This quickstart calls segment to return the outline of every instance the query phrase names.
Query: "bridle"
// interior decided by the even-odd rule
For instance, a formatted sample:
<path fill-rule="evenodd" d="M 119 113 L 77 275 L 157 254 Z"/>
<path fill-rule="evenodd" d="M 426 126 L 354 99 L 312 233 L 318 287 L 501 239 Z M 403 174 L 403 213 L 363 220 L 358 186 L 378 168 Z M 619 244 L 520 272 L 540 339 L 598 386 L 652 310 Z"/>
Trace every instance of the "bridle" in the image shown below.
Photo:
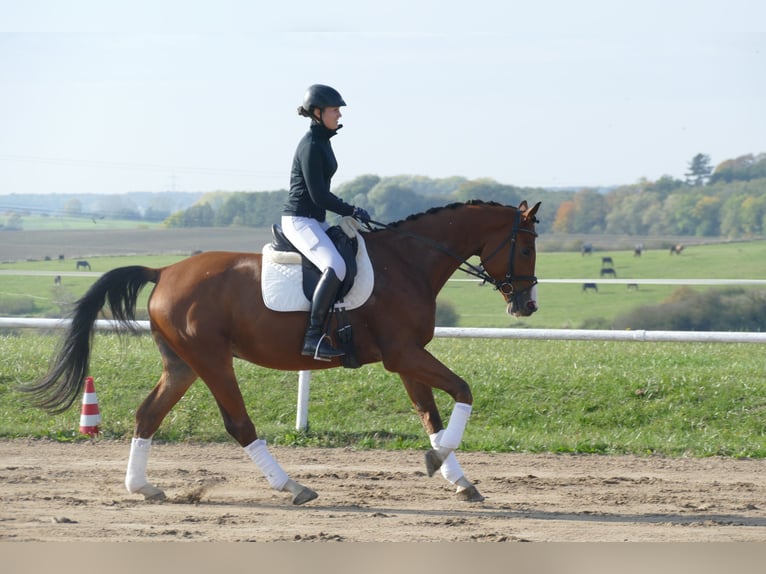
<path fill-rule="evenodd" d="M 472 273 L 471 270 L 460 268 L 464 272 L 474 275 L 491 284 L 506 297 L 515 297 L 531 290 L 538 281 L 536 276 L 522 275 L 514 275 L 514 268 L 515 255 L 517 244 L 517 238 L 519 233 L 527 233 L 537 237 L 537 233 L 529 229 L 522 228 L 520 225 L 521 221 L 521 212 L 516 210 L 514 225 L 508 237 L 498 245 L 498 246 L 482 263 L 480 269 L 465 262 L 465 264 L 479 271 L 479 273 Z M 485 269 L 486 264 L 499 253 L 506 243 L 510 243 L 508 270 L 506 273 L 505 278 L 501 281 L 496 280 L 487 273 Z M 530 286 L 516 294 L 513 285 L 513 281 L 531 281 Z"/>
<path fill-rule="evenodd" d="M 474 265 L 464 258 L 456 254 L 441 244 L 428 238 L 402 230 L 397 227 L 370 220 L 373 225 L 390 230 L 401 235 L 416 239 L 445 254 L 460 262 L 458 270 L 482 280 L 482 284 L 488 283 L 492 285 L 503 294 L 506 300 L 511 299 L 518 305 L 518 297 L 530 290 L 538 283 L 537 276 L 524 275 L 516 276 L 514 272 L 514 264 L 518 233 L 530 233 L 536 238 L 538 234 L 535 231 L 521 227 L 521 220 L 522 212 L 517 209 L 515 215 L 514 225 L 508 236 L 483 260 L 479 266 Z M 503 280 L 497 280 L 487 273 L 485 265 L 499 253 L 510 242 L 508 270 Z M 530 286 L 520 291 L 516 292 L 513 286 L 514 281 L 531 281 Z"/>

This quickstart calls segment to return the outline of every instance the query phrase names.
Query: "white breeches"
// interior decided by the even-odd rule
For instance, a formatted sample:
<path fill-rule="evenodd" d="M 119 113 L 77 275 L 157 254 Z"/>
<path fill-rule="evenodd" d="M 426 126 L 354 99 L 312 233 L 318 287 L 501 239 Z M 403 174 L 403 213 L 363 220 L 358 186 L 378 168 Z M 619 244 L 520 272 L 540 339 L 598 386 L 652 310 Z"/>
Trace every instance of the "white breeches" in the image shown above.
<path fill-rule="evenodd" d="M 344 280 L 346 273 L 346 266 L 343 259 L 326 233 L 330 225 L 325 222 L 320 222 L 312 218 L 306 217 L 287 216 L 283 215 L 281 219 L 281 226 L 284 234 L 298 250 L 323 272 L 328 268 L 332 268 L 340 281 Z"/>

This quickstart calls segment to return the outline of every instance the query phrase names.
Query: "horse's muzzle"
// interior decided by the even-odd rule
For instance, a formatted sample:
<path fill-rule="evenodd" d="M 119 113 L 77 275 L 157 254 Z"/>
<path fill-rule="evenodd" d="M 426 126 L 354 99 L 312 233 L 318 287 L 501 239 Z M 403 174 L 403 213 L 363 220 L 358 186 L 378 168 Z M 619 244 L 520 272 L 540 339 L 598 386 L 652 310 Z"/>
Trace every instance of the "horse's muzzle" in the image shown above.
<path fill-rule="evenodd" d="M 530 316 L 538 310 L 538 306 L 536 300 L 536 286 L 533 286 L 532 288 L 516 295 L 512 296 L 508 302 L 507 307 L 507 313 L 516 317 L 523 317 Z"/>
<path fill-rule="evenodd" d="M 538 310 L 538 307 L 535 301 L 531 300 L 520 306 L 516 306 L 513 301 L 507 304 L 507 313 L 513 316 L 518 317 L 523 317 L 530 316 Z"/>

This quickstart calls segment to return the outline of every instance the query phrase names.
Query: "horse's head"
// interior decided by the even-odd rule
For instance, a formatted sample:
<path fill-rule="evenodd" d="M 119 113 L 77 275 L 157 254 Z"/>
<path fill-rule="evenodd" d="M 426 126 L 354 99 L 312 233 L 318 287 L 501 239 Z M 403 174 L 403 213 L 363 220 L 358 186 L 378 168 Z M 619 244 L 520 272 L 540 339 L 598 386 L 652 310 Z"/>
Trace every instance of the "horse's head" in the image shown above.
<path fill-rule="evenodd" d="M 537 235 L 534 224 L 538 221 L 535 216 L 540 206 L 540 201 L 529 210 L 527 202 L 523 201 L 515 211 L 511 220 L 502 230 L 495 234 L 485 243 L 480 252 L 482 266 L 506 301 L 508 313 L 514 316 L 528 316 L 537 311 L 535 266 L 536 256 L 535 242 Z"/>

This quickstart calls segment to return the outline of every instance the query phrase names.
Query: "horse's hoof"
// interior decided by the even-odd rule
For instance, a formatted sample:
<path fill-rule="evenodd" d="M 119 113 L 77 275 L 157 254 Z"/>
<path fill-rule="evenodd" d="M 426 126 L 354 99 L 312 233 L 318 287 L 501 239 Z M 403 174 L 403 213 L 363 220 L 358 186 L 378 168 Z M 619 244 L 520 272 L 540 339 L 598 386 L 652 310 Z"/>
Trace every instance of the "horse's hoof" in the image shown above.
<path fill-rule="evenodd" d="M 292 500 L 292 505 L 301 505 L 306 503 L 317 498 L 318 494 L 310 488 L 304 487 L 303 486 L 302 490 L 295 495 Z"/>
<path fill-rule="evenodd" d="M 435 449 L 430 449 L 425 454 L 425 462 L 428 476 L 431 477 L 441 466 L 443 462 L 438 453 Z"/>
<path fill-rule="evenodd" d="M 461 489 L 456 492 L 456 496 L 460 501 L 469 502 L 480 502 L 485 500 L 485 496 L 481 495 L 475 486 L 471 485 L 472 486 Z"/>
<path fill-rule="evenodd" d="M 136 493 L 144 494 L 145 500 L 153 502 L 158 502 L 166 500 L 166 496 L 164 492 L 160 489 L 150 484 L 146 484 L 137 490 Z"/>

